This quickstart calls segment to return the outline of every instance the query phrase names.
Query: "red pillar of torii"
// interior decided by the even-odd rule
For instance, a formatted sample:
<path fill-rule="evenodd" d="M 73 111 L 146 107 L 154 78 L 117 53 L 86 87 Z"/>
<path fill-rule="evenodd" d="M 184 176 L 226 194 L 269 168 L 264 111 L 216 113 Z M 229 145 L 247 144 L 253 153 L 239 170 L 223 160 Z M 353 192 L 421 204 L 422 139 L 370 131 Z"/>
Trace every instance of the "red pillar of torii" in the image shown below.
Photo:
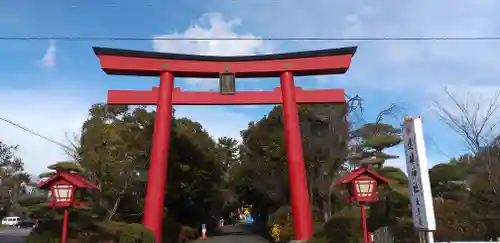
<path fill-rule="evenodd" d="M 345 103 L 343 89 L 313 90 L 303 90 L 294 85 L 294 76 L 330 74 L 344 74 L 348 69 L 357 47 L 254 56 L 234 56 L 230 57 L 190 55 L 150 52 L 94 47 L 94 52 L 99 58 L 102 69 L 108 74 L 139 76 L 160 76 L 160 85 L 149 90 L 141 91 L 109 90 L 107 104 L 150 105 L 157 106 L 148 182 L 145 202 L 143 224 L 155 234 L 157 242 L 161 242 L 162 225 L 169 145 L 173 105 L 210 105 L 283 104 L 284 126 L 293 219 L 296 240 L 308 240 L 313 234 L 312 221 L 299 124 L 297 103 Z M 280 87 L 272 91 L 256 91 L 236 92 L 232 94 L 222 94 L 218 92 L 186 92 L 174 87 L 174 77 L 207 78 L 219 78 L 220 73 L 231 72 L 238 78 L 280 77 Z"/>

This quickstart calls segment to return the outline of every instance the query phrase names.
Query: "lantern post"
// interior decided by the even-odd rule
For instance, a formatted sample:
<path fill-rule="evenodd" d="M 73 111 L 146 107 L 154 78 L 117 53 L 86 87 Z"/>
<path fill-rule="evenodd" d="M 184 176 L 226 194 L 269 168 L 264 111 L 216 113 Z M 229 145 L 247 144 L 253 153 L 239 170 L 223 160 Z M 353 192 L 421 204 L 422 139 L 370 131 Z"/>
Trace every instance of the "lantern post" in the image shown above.
<path fill-rule="evenodd" d="M 366 167 L 362 167 L 353 171 L 344 178 L 336 183 L 339 185 L 345 185 L 350 195 L 348 199 L 350 203 L 360 205 L 362 223 L 363 233 L 363 243 L 372 243 L 372 235 L 368 232 L 367 223 L 366 209 L 368 208 L 368 204 L 377 200 L 377 186 L 381 184 L 386 184 L 390 180 L 386 178 L 379 174 L 375 171 Z"/>
<path fill-rule="evenodd" d="M 61 243 L 67 243 L 68 219 L 69 217 L 68 208 L 74 206 L 85 206 L 84 202 L 78 201 L 75 200 L 75 194 L 76 190 L 86 189 L 90 189 L 99 190 L 97 186 L 91 183 L 86 180 L 79 174 L 73 171 L 65 169 L 56 169 L 56 175 L 48 179 L 41 182 L 37 185 L 37 188 L 46 190 L 50 190 L 52 201 L 47 205 L 54 207 L 64 208 L 64 214 L 61 237 Z"/>

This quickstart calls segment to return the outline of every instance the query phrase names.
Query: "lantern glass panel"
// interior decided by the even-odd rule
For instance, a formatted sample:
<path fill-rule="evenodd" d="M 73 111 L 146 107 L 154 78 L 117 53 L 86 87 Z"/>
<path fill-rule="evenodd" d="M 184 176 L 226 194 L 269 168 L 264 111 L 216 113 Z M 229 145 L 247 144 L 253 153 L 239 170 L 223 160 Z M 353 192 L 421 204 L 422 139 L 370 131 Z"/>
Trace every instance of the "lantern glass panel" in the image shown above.
<path fill-rule="evenodd" d="M 68 184 L 59 184 L 54 186 L 54 190 L 55 196 L 57 202 L 69 202 L 72 200 L 73 186 Z"/>
<path fill-rule="evenodd" d="M 357 196 L 364 197 L 368 197 L 372 196 L 374 188 L 375 181 L 367 179 L 368 180 L 356 180 L 355 183 L 356 188 Z"/>

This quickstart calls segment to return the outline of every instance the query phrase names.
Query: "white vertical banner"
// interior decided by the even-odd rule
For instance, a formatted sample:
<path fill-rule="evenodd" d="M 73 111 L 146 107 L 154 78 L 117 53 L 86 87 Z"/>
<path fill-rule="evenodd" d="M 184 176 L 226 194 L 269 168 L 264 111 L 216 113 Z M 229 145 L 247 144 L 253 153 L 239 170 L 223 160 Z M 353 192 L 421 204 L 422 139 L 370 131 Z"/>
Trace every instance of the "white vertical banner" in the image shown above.
<path fill-rule="evenodd" d="M 429 171 L 424 139 L 422 120 L 420 117 L 414 118 L 406 116 L 404 122 L 403 138 L 405 151 L 410 194 L 411 198 L 413 222 L 415 228 L 419 230 L 432 231 L 436 230 L 436 226 L 432 195 L 429 177 Z"/>

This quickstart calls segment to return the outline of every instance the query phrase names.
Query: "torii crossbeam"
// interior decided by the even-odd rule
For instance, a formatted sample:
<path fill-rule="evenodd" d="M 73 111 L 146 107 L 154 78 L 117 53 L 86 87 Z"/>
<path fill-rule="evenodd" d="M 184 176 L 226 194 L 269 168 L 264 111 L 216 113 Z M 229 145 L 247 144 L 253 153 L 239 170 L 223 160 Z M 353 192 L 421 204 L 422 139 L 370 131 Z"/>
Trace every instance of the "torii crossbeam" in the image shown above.
<path fill-rule="evenodd" d="M 243 105 L 274 104 L 282 104 L 281 88 L 276 88 L 272 91 L 253 91 L 239 92 L 233 95 L 222 95 L 218 92 L 189 92 L 181 91 L 180 88 L 174 88 L 172 95 L 172 105 L 228 105 L 226 104 Z M 108 104 L 148 105 L 156 105 L 158 98 L 158 88 L 154 87 L 151 91 L 144 91 L 112 90 L 108 91 Z M 303 90 L 297 87 L 295 90 L 296 103 L 340 103 L 344 102 L 344 93 L 342 89 L 320 90 Z"/>

